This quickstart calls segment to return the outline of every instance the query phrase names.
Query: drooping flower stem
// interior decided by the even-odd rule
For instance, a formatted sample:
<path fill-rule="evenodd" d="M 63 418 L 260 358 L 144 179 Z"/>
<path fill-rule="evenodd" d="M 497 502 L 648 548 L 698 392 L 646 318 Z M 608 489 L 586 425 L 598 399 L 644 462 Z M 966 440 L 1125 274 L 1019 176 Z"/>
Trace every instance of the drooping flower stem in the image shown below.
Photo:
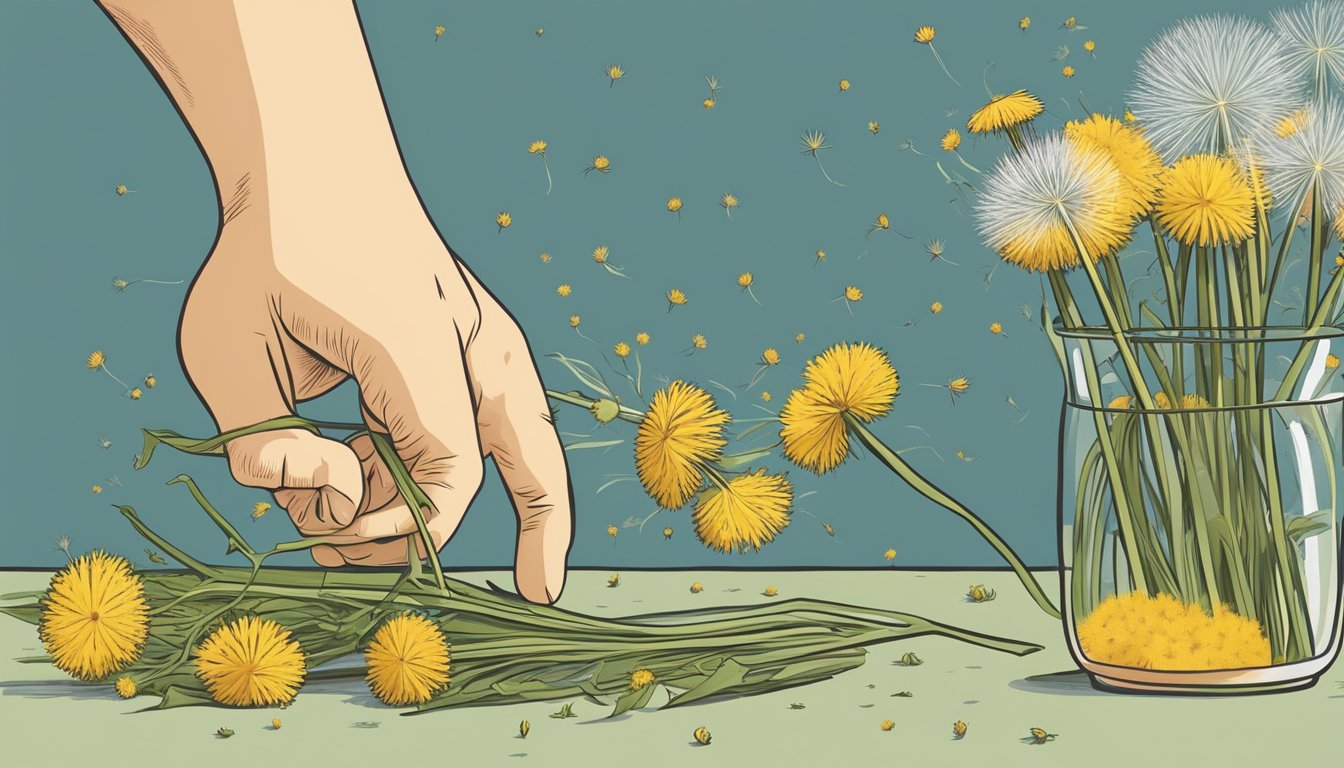
<path fill-rule="evenodd" d="M 931 501 L 961 517 L 1007 562 L 1032 598 L 1043 611 L 1054 618 L 1060 618 L 1061 614 L 1048 597 L 1035 577 L 1010 546 L 987 524 L 965 506 L 922 476 L 894 451 L 873 434 L 861 420 L 848 412 L 843 414 L 848 431 L 885 466 L 896 474 L 913 489 Z"/>
<path fill-rule="evenodd" d="M 1329 235 L 1328 224 L 1322 202 L 1323 188 L 1317 183 L 1312 186 L 1311 195 L 1312 199 L 1311 216 L 1309 224 L 1311 237 L 1308 259 L 1308 276 L 1304 314 L 1304 323 L 1310 322 L 1314 319 L 1318 305 L 1321 273 L 1325 242 Z"/>

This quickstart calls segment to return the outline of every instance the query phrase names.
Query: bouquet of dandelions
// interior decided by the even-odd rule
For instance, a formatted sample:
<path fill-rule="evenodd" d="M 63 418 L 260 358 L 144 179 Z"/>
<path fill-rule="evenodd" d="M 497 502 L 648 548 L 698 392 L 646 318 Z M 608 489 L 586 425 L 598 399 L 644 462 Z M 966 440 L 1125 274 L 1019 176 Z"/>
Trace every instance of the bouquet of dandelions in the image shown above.
<path fill-rule="evenodd" d="M 1334 467 L 1340 398 L 1331 387 L 1339 359 L 1327 352 L 1339 316 L 1344 257 L 1330 255 L 1331 237 L 1344 237 L 1344 111 L 1336 96 L 1344 73 L 1344 4 L 1334 0 L 1274 14 L 1271 25 L 1221 15 L 1187 20 L 1159 35 L 1138 61 L 1137 82 L 1121 119 L 1097 114 L 1042 135 L 1032 128 L 1043 104 L 1025 90 L 993 99 L 969 119 L 971 132 L 1006 136 L 1012 148 L 986 178 L 977 206 L 978 226 L 987 244 L 1009 263 L 1043 275 L 1059 313 L 1056 323 L 1044 323 L 1067 380 L 1061 473 L 1062 552 L 1072 579 L 1066 599 L 1077 646 L 1086 658 L 1105 664 L 1162 670 L 1222 670 L 1289 664 L 1325 653 L 1333 635 L 1338 587 Z M 1151 243 L 1154 262 L 1145 274 L 1124 273 L 1121 257 L 1135 235 Z M 1130 292 L 1149 277 L 1161 288 L 1144 298 Z M 1088 327 L 1082 313 L 1094 306 L 1103 323 Z M 1087 287 L 1075 298 L 1075 281 Z"/>

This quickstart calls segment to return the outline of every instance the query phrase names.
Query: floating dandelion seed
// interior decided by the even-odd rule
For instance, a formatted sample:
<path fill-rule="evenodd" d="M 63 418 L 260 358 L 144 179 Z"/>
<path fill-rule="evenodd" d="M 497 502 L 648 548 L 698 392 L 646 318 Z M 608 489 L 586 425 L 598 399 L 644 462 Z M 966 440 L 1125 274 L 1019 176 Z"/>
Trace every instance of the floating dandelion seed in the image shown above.
<path fill-rule="evenodd" d="M 725 193 L 721 198 L 719 203 L 725 210 L 730 221 L 732 219 L 731 214 L 732 209 L 739 207 L 740 203 L 739 199 L 732 193 Z"/>
<path fill-rule="evenodd" d="M 1215 14 L 1186 20 L 1164 32 L 1144 50 L 1137 65 L 1137 80 L 1129 101 L 1144 127 L 1145 136 L 1169 164 L 1192 152 L 1223 153 L 1270 134 L 1275 123 L 1298 106 L 1300 84 L 1278 38 L 1262 24 L 1243 18 Z"/>
<path fill-rule="evenodd" d="M 795 342 L 799 344 L 803 343 L 806 337 L 805 334 L 800 332 L 801 333 L 796 334 L 795 338 Z"/>
<path fill-rule="evenodd" d="M 1285 202 L 1294 210 L 1306 204 L 1314 189 L 1325 211 L 1337 211 L 1344 202 L 1344 104 L 1332 98 L 1322 104 L 1311 107 L 1305 114 L 1292 116 L 1298 123 L 1298 130 L 1280 140 L 1263 142 L 1257 148 L 1266 181 L 1274 198 Z"/>
<path fill-rule="evenodd" d="M 68 561 L 73 560 L 73 558 L 69 550 L 71 543 L 71 539 L 67 536 L 61 536 L 55 541 L 54 549 L 61 551 L 66 555 Z"/>
<path fill-rule="evenodd" d="M 118 184 L 115 188 L 115 192 L 117 196 L 123 196 L 129 193 L 134 193 L 136 190 L 129 190 L 125 184 Z"/>
<path fill-rule="evenodd" d="M 668 211 L 676 214 L 679 222 L 681 219 L 681 211 L 683 207 L 683 200 L 679 197 L 670 197 L 665 204 Z"/>
<path fill-rule="evenodd" d="M 139 400 L 143 397 L 143 392 L 138 386 L 129 390 L 128 397 L 133 400 Z"/>
<path fill-rule="evenodd" d="M 147 388 L 152 389 L 156 387 L 157 383 L 157 379 L 155 375 L 151 373 L 147 375 L 144 379 L 144 383 Z"/>
<path fill-rule="evenodd" d="M 569 319 L 569 323 L 570 327 L 577 330 L 580 326 L 581 322 L 581 317 L 578 315 L 572 315 Z"/>
<path fill-rule="evenodd" d="M 538 27 L 535 31 L 535 35 L 539 38 L 543 36 L 545 32 L 544 28 Z"/>
<path fill-rule="evenodd" d="M 1076 17 L 1067 17 L 1061 25 L 1060 28 L 1072 32 L 1084 30 L 1088 27 L 1077 24 Z"/>
<path fill-rule="evenodd" d="M 806 132 L 802 133 L 801 142 L 804 148 L 802 153 L 811 155 L 817 163 L 824 177 L 832 184 L 843 187 L 847 185 L 835 181 L 829 176 L 821 162 L 818 153 L 822 150 L 830 148 L 825 142 L 825 134 L 819 131 Z"/>
<path fill-rule="evenodd" d="M 557 287 L 556 292 L 559 297 L 567 297 L 571 295 L 572 291 L 572 287 L 568 284 L 562 284 Z"/>
<path fill-rule="evenodd" d="M 103 490 L 102 486 L 98 484 L 91 485 L 91 491 L 94 495 L 98 495 L 102 494 Z"/>
<path fill-rule="evenodd" d="M 250 514 L 251 519 L 255 521 L 263 517 L 272 507 L 270 503 L 262 501 L 254 504 Z"/>
<path fill-rule="evenodd" d="M 712 75 L 706 75 L 705 77 L 709 92 L 709 97 L 702 102 L 704 108 L 711 109 L 717 104 L 717 94 L 720 90 L 720 86 L 716 77 Z"/>
<path fill-rule="evenodd" d="M 636 334 L 636 343 L 641 346 L 649 344 L 650 339 L 650 335 L 646 332 L 640 332 Z"/>
<path fill-rule="evenodd" d="M 1061 69 L 1061 73 L 1063 77 L 1068 78 L 1074 77 L 1075 73 L 1075 69 L 1070 65 L 1066 65 Z"/>
<path fill-rule="evenodd" d="M 868 126 L 869 132 L 873 135 L 877 135 L 880 130 L 880 125 L 878 121 L 869 121 Z"/>
<path fill-rule="evenodd" d="M 667 291 L 666 296 L 669 306 L 669 312 L 676 306 L 684 306 L 687 302 L 687 298 L 683 291 L 674 288 Z"/>
<path fill-rule="evenodd" d="M 935 315 L 940 314 L 943 310 L 943 303 L 939 301 L 935 301 L 931 303 L 929 309 L 930 313 Z"/>
<path fill-rule="evenodd" d="M 863 299 L 863 292 L 858 286 L 852 285 L 847 285 L 841 294 L 832 300 L 832 302 L 844 300 L 846 305 L 852 317 L 852 303 L 857 303 Z"/>
<path fill-rule="evenodd" d="M 884 552 L 883 556 L 884 560 L 890 562 L 894 562 L 897 555 L 897 551 L 893 548 L 889 548 Z"/>
<path fill-rule="evenodd" d="M 968 456 L 964 450 L 957 450 L 954 455 L 957 458 L 967 463 L 975 461 L 973 457 Z"/>
<path fill-rule="evenodd" d="M 86 367 L 91 370 L 101 370 L 125 389 L 128 394 L 132 391 L 130 387 L 112 373 L 106 366 L 107 358 L 104 352 L 100 350 L 96 350 L 86 357 Z"/>
<path fill-rule="evenodd" d="M 760 396 L 762 401 L 767 403 L 771 402 L 773 398 L 772 394 L 768 391 L 762 391 Z"/>
<path fill-rule="evenodd" d="M 118 293 L 123 293 L 131 286 L 140 283 L 164 285 L 178 285 L 182 283 L 182 280 L 174 281 L 167 281 L 151 279 L 146 279 L 126 280 L 115 275 L 112 281 L 112 285 Z"/>
<path fill-rule="evenodd" d="M 943 388 L 947 389 L 954 405 L 956 398 L 966 393 L 970 387 L 970 378 L 963 376 L 959 376 L 949 379 L 946 384 L 923 384 L 923 386 L 937 388 Z"/>
<path fill-rule="evenodd" d="M 933 44 L 936 33 L 935 27 L 925 25 L 917 28 L 914 35 L 914 42 L 928 46 L 936 61 L 940 67 L 949 78 L 955 84 L 960 88 L 960 83 L 952 76 L 943 63 Z"/>
<path fill-rule="evenodd" d="M 763 350 L 760 360 L 758 362 L 758 367 L 750 382 L 744 388 L 749 389 L 759 382 L 769 368 L 776 366 L 779 364 L 781 358 L 779 353 L 774 347 L 768 347 Z"/>
<path fill-rule="evenodd" d="M 1006 135 L 1014 149 L 1021 151 L 1025 143 L 1024 127 L 1043 112 L 1045 106 L 1038 98 L 1025 90 L 1020 89 L 1011 93 L 992 97 L 990 101 L 971 115 L 967 122 L 967 131 L 977 134 L 1002 133 Z"/>
<path fill-rule="evenodd" d="M 552 179 L 546 154 L 547 147 L 547 143 L 541 140 L 537 140 L 530 143 L 527 151 L 531 154 L 538 155 L 542 158 L 548 184 L 546 195 L 549 196 L 552 190 Z"/>
<path fill-rule="evenodd" d="M 749 294 L 755 303 L 761 305 L 758 299 L 753 293 L 754 277 L 752 272 L 744 272 L 739 275 L 737 279 L 737 283 L 741 289 Z"/>
<path fill-rule="evenodd" d="M 976 173 L 981 173 L 980 169 L 972 165 L 961 156 L 959 152 L 959 148 L 962 142 L 962 138 L 959 132 L 955 129 L 949 129 L 944 135 L 940 141 L 940 147 L 945 151 L 956 155 L 960 163 L 968 169 Z"/>
<path fill-rule="evenodd" d="M 890 219 L 886 213 L 879 213 L 875 219 L 873 224 L 869 227 L 866 237 L 870 237 L 873 232 L 878 231 L 889 231 L 894 232 L 904 238 L 910 239 L 910 237 L 899 231 L 891 228 Z"/>
<path fill-rule="evenodd" d="M 446 29 L 444 25 L 436 25 L 434 28 L 434 41 L 437 43 L 440 37 L 445 33 Z"/>
<path fill-rule="evenodd" d="M 1031 20 L 1030 17 L 1022 17 L 1018 22 L 1018 28 L 1025 33 L 1029 28 L 1031 24 Z"/>
<path fill-rule="evenodd" d="M 815 258 L 814 267 L 819 264 L 825 261 L 827 257 L 827 253 L 823 250 L 817 250 L 815 253 Z"/>
<path fill-rule="evenodd" d="M 386 705 L 399 706 L 423 704 L 448 685 L 451 662 L 449 644 L 439 626 L 423 615 L 407 612 L 386 621 L 377 631 L 364 654 L 367 667 L 366 681 L 373 695 Z"/>
<path fill-rule="evenodd" d="M 551 259 L 551 254 L 548 252 L 542 252 L 539 257 L 540 261 L 545 264 L 546 263 L 550 263 Z"/>
<path fill-rule="evenodd" d="M 846 79 L 841 79 L 838 84 L 839 92 L 845 92 L 849 90 L 851 86 L 850 80 Z"/>
<path fill-rule="evenodd" d="M 1316 103 L 1323 103 L 1332 86 L 1337 88 L 1344 79 L 1344 4 L 1336 0 L 1317 0 L 1293 9 L 1281 8 L 1271 12 L 1270 20 L 1284 47 L 1286 60 L 1300 79 L 1309 79 Z"/>
<path fill-rule="evenodd" d="M 614 540 L 618 534 L 618 530 L 617 526 L 613 525 L 608 525 L 606 529 L 606 534 Z"/>
<path fill-rule="evenodd" d="M 1096 45 L 1095 41 L 1091 40 L 1084 41 L 1083 47 L 1084 51 L 1092 55 L 1092 58 L 1096 59 L 1095 55 Z"/>
<path fill-rule="evenodd" d="M 512 222 L 511 213 L 500 211 L 495 218 L 495 222 L 498 227 L 498 233 L 502 233 L 507 228 L 511 226 Z"/>
<path fill-rule="evenodd" d="M 730 420 L 729 414 L 717 407 L 711 395 L 699 387 L 677 380 L 655 393 L 645 416 L 640 422 L 635 439 L 635 465 L 639 479 L 647 494 L 664 509 L 680 509 L 697 493 L 703 484 L 704 467 L 720 458 L 725 444 L 724 429 Z"/>
<path fill-rule="evenodd" d="M 611 168 L 611 164 L 609 158 L 603 155 L 596 155 L 590 165 L 585 169 L 584 173 L 585 177 L 590 172 L 596 171 L 605 175 L 609 173 Z"/>
<path fill-rule="evenodd" d="M 610 80 L 609 87 L 612 87 L 617 80 L 623 79 L 626 73 L 620 65 L 612 64 L 606 67 L 604 72 L 609 79 Z"/>
<path fill-rule="evenodd" d="M 690 354 L 696 351 L 706 350 L 707 346 L 707 340 L 705 336 L 697 333 L 693 335 L 691 348 L 687 350 L 687 354 Z"/>
<path fill-rule="evenodd" d="M 1004 331 L 1001 323 L 997 322 L 992 322 L 989 326 L 989 330 L 992 335 L 1000 336 L 1004 338 L 1008 338 L 1008 334 Z"/>
<path fill-rule="evenodd" d="M 945 249 L 944 243 L 940 239 L 935 239 L 925 244 L 925 250 L 930 256 L 931 260 L 941 260 L 953 266 L 960 266 L 956 262 L 952 262 L 943 256 Z"/>
<path fill-rule="evenodd" d="M 592 254 L 593 261 L 602 267 L 611 274 L 615 276 L 629 279 L 622 269 L 610 263 L 608 259 L 609 249 L 606 245 L 596 247 Z"/>
<path fill-rule="evenodd" d="M 1052 62 L 1056 61 L 1060 61 L 1068 57 L 1071 51 L 1067 45 L 1061 45 L 1054 53 L 1051 59 Z"/>

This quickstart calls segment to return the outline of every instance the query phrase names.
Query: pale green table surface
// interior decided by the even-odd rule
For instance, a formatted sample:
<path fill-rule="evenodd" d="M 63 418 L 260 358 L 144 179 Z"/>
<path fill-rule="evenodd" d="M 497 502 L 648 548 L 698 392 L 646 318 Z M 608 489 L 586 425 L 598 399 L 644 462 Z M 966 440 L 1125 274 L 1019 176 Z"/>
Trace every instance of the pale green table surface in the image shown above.
<path fill-rule="evenodd" d="M 549 702 L 449 710 L 407 717 L 376 702 L 360 684 L 310 685 L 287 710 L 236 710 L 202 707 L 135 713 L 152 700 L 121 701 L 109 688 L 75 684 L 54 668 L 13 660 L 42 652 L 33 627 L 0 615 L 0 729 L 6 765 L 112 766 L 463 766 L 825 766 L 1244 766 L 1338 764 L 1344 749 L 1344 664 L 1337 663 L 1313 689 L 1286 694 L 1201 699 L 1109 694 L 1093 690 L 1068 656 L 1059 623 L 1039 612 L 1009 574 L 948 572 L 624 572 L 619 588 L 606 588 L 609 572 L 573 571 L 560 604 L 568 609 L 606 615 L 757 602 L 765 586 L 776 585 L 781 598 L 807 596 L 906 611 L 971 629 L 1041 643 L 1046 650 L 1021 658 L 930 637 L 873 647 L 864 666 L 826 682 L 769 694 L 604 719 L 610 709 L 578 700 L 575 719 L 550 719 L 560 704 Z M 0 572 L 0 593 L 44 587 L 47 574 Z M 964 599 L 970 583 L 983 583 L 998 590 L 998 600 L 977 605 Z M 1021 740 L 1034 725 L 1060 735 L 1055 741 L 1035 747 Z M 508 573 L 468 573 L 465 580 L 512 585 Z M 712 745 L 697 747 L 690 735 L 701 724 L 712 730 Z M 950 726 L 958 718 L 970 724 L 967 737 L 954 741 Z M 893 663 L 909 650 L 926 662 L 911 668 Z M 532 723 L 527 740 L 516 737 L 522 718 Z M 237 732 L 230 740 L 212 736 L 223 725 Z M 687 587 L 698 579 L 706 590 L 693 596 Z M 884 718 L 897 723 L 890 733 L 878 728 Z M 268 727 L 276 715 L 284 721 L 279 732 Z"/>

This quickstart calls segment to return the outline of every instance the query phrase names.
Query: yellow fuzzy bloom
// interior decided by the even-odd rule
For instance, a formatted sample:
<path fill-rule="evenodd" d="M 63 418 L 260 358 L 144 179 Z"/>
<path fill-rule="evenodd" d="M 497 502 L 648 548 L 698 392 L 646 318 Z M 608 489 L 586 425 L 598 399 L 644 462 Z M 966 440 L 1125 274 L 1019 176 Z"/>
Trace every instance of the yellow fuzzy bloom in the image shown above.
<path fill-rule="evenodd" d="M 954 722 L 952 729 L 955 738 L 959 739 L 964 737 L 968 730 L 968 725 L 963 721 L 957 720 L 959 721 Z"/>
<path fill-rule="evenodd" d="M 648 495 L 661 506 L 668 509 L 682 508 L 703 484 L 702 466 L 718 459 L 725 444 L 724 427 L 731 419 L 726 412 L 717 408 L 711 395 L 699 388 L 678 380 L 655 393 L 645 417 L 640 422 L 635 440 L 635 464 L 640 481 Z"/>
<path fill-rule="evenodd" d="M 574 315 L 569 317 L 569 323 L 570 327 L 576 329 L 580 327 L 581 321 L 581 317 L 578 315 Z"/>
<path fill-rule="evenodd" d="M 702 350 L 707 348 L 707 338 L 702 334 L 695 334 L 692 339 L 692 344 L 695 349 Z"/>
<path fill-rule="evenodd" d="M 543 263 L 549 263 L 551 260 L 551 254 L 548 252 L 542 252 L 539 257 L 540 261 Z"/>
<path fill-rule="evenodd" d="M 763 350 L 761 362 L 766 365 L 773 366 L 778 365 L 780 361 L 780 354 L 775 348 L 767 348 Z"/>
<path fill-rule="evenodd" d="M 941 313 L 943 310 L 943 304 L 938 301 L 933 301 L 930 306 L 930 312 L 935 315 Z"/>
<path fill-rule="evenodd" d="M 131 389 L 128 394 L 131 400 L 138 400 L 142 398 L 143 392 L 140 388 L 136 387 Z"/>
<path fill-rule="evenodd" d="M 1198 603 L 1186 603 L 1166 593 L 1151 597 L 1143 593 L 1132 593 L 1122 596 L 1109 596 L 1078 624 L 1078 638 L 1084 654 L 1096 662 L 1139 668 L 1163 670 L 1186 670 L 1237 669 L 1270 665 L 1272 661 L 1269 643 L 1257 621 L 1243 617 L 1220 605 L 1210 617 Z"/>
<path fill-rule="evenodd" d="M 1142 216 L 1150 211 L 1156 198 L 1163 171 L 1161 158 L 1142 134 L 1114 118 L 1100 114 L 1094 114 L 1084 121 L 1068 121 L 1064 128 L 1065 136 L 1072 142 L 1086 144 L 1102 151 L 1112 160 L 1123 182 L 1125 200 L 1132 216 Z"/>
<path fill-rule="evenodd" d="M 618 528 L 614 525 L 608 525 L 606 529 L 607 535 L 613 538 L 616 538 L 618 534 Z"/>
<path fill-rule="evenodd" d="M 106 355 L 100 350 L 94 350 L 86 359 L 86 366 L 90 369 L 97 369 L 103 366 L 106 361 Z"/>
<path fill-rule="evenodd" d="M 194 650 L 196 672 L 214 701 L 232 706 L 268 706 L 292 701 L 306 674 L 305 657 L 297 641 L 291 639 L 290 631 L 273 621 L 255 616 L 246 616 L 222 625 Z"/>
<path fill-rule="evenodd" d="M 1095 41 L 1091 40 L 1084 41 L 1083 48 L 1085 52 L 1091 53 L 1095 52 L 1096 48 Z"/>
<path fill-rule="evenodd" d="M 726 209 L 731 209 L 739 206 L 740 202 L 738 198 L 732 193 L 725 193 L 720 200 L 720 206 Z"/>
<path fill-rule="evenodd" d="M 769 597 L 776 597 L 779 593 L 778 588 L 774 586 L 768 586 L 763 590 L 762 595 Z"/>
<path fill-rule="evenodd" d="M 97 495 L 102 494 L 103 490 L 102 486 L 98 484 L 91 485 L 91 493 Z"/>
<path fill-rule="evenodd" d="M 1131 396 L 1127 395 L 1121 395 L 1114 398 L 1109 402 L 1107 407 L 1110 409 L 1123 410 L 1131 407 L 1133 400 Z"/>
<path fill-rule="evenodd" d="M 644 668 L 634 669 L 631 675 L 629 686 L 630 690 L 637 690 L 656 681 L 655 675 L 651 670 Z"/>
<path fill-rule="evenodd" d="M 880 129 L 880 125 L 878 121 L 870 121 L 868 124 L 868 129 L 871 134 L 875 135 L 879 133 Z"/>
<path fill-rule="evenodd" d="M 863 292 L 859 287 L 851 285 L 845 287 L 844 294 L 844 298 L 848 301 L 854 302 L 861 301 L 863 297 Z"/>
<path fill-rule="evenodd" d="M 888 719 L 882 721 L 879 726 L 881 730 L 885 732 L 893 730 L 895 725 L 894 721 Z"/>
<path fill-rule="evenodd" d="M 943 150 L 947 152 L 955 152 L 959 147 L 961 143 L 961 134 L 955 129 L 949 129 L 944 135 L 940 141 L 940 145 Z"/>
<path fill-rule="evenodd" d="M 1244 241 L 1252 235 L 1254 228 L 1254 194 L 1244 175 L 1232 160 L 1220 156 L 1197 154 L 1180 159 L 1164 173 L 1155 210 L 1158 221 L 1169 233 L 1185 244 L 1205 246 Z"/>
<path fill-rule="evenodd" d="M 999 335 L 1003 334 L 1003 329 L 1001 323 L 995 322 L 990 324 L 989 329 L 990 333 L 995 335 Z"/>
<path fill-rule="evenodd" d="M 886 415 L 899 391 L 899 378 L 883 351 L 866 343 L 843 343 L 835 345 L 808 362 L 804 371 L 805 385 L 791 394 L 780 415 L 784 454 L 790 461 L 821 475 L 839 466 L 849 454 L 849 444 L 845 414 L 866 423 Z"/>
<path fill-rule="evenodd" d="M 761 400 L 764 402 L 771 402 L 773 398 L 772 394 L 768 391 L 761 391 Z"/>
<path fill-rule="evenodd" d="M 648 344 L 650 340 L 650 335 L 646 332 L 641 332 L 636 335 L 636 343 L 642 346 Z"/>
<path fill-rule="evenodd" d="M 138 686 L 135 680 L 129 675 L 121 675 L 115 682 L 115 689 L 119 696 L 124 699 L 134 698 L 138 692 Z"/>
<path fill-rule="evenodd" d="M 1006 95 L 995 96 L 988 103 L 972 114 L 967 123 L 968 132 L 980 134 L 998 132 L 1028 122 L 1042 113 L 1044 104 L 1036 97 L 1025 90 L 1018 90 Z"/>
<path fill-rule="evenodd" d="M 528 152 L 532 154 L 545 154 L 548 144 L 544 141 L 539 140 L 529 143 Z"/>
<path fill-rule="evenodd" d="M 1327 354 L 1325 364 L 1326 369 L 1332 370 L 1338 368 L 1340 364 L 1340 358 L 1333 354 Z"/>
<path fill-rule="evenodd" d="M 629 356 L 631 349 L 630 345 L 626 342 L 618 342 L 613 349 L 614 354 L 619 358 L 623 359 Z"/>
<path fill-rule="evenodd" d="M 254 504 L 250 515 L 251 519 L 256 520 L 264 516 L 273 506 L 268 502 L 262 501 Z"/>
<path fill-rule="evenodd" d="M 557 287 L 556 292 L 559 297 L 567 297 L 571 295 L 572 289 L 569 284 L 562 284 Z"/>
<path fill-rule="evenodd" d="M 879 213 L 875 220 L 874 228 L 886 230 L 890 228 L 890 220 L 887 214 L 883 213 Z"/>
<path fill-rule="evenodd" d="M 697 594 L 703 591 L 703 583 L 696 581 L 698 582 L 693 582 L 689 589 L 692 594 Z"/>
<path fill-rule="evenodd" d="M 970 382 L 968 377 L 961 376 L 950 379 L 946 387 L 955 395 L 959 395 L 964 393 L 969 390 Z"/>
<path fill-rule="evenodd" d="M 1020 30 L 1025 31 L 1030 27 L 1031 23 L 1031 19 L 1028 17 L 1022 17 L 1018 22 L 1018 26 Z"/>
<path fill-rule="evenodd" d="M 607 262 L 609 250 L 608 246 L 600 246 L 595 248 L 592 254 L 593 261 L 599 264 L 603 264 Z"/>
<path fill-rule="evenodd" d="M 510 213 L 501 211 L 497 215 L 495 221 L 501 233 L 503 229 L 510 227 L 512 223 L 512 218 Z"/>
<path fill-rule="evenodd" d="M 54 666 L 72 676 L 84 680 L 100 680 L 134 662 L 139 657 L 148 633 L 148 610 L 142 581 L 124 558 L 98 550 L 79 557 L 54 575 L 42 600 L 38 628 L 39 636 Z"/>
<path fill-rule="evenodd" d="M 841 79 L 838 84 L 839 90 L 842 92 L 848 91 L 851 86 L 849 79 Z"/>
<path fill-rule="evenodd" d="M 428 701 L 438 692 L 448 685 L 451 662 L 449 645 L 440 627 L 423 615 L 407 612 L 388 620 L 379 629 L 363 655 L 368 669 L 366 681 L 375 697 L 384 703 L 393 706 L 417 705 Z"/>
<path fill-rule="evenodd" d="M 608 77 L 612 86 L 614 82 L 625 77 L 625 70 L 619 65 L 613 64 L 607 66 L 604 71 Z"/>
<path fill-rule="evenodd" d="M 890 548 L 885 551 L 883 556 L 885 560 L 889 561 L 893 561 L 897 556 L 897 552 L 894 548 Z"/>
<path fill-rule="evenodd" d="M 744 272 L 739 275 L 737 279 L 737 284 L 743 288 L 748 288 L 753 284 L 754 278 L 752 272 Z"/>
<path fill-rule="evenodd" d="M 1075 73 L 1075 68 L 1070 65 L 1065 65 L 1061 70 L 1061 74 L 1066 78 L 1070 78 L 1074 77 Z"/>
<path fill-rule="evenodd" d="M 434 28 L 434 35 L 436 41 L 445 33 L 446 29 L 444 25 L 436 25 Z"/>
<path fill-rule="evenodd" d="M 936 31 L 934 27 L 925 25 L 917 28 L 914 35 L 914 42 L 921 44 L 929 44 L 935 39 Z"/>
<path fill-rule="evenodd" d="M 677 213 L 682 209 L 683 205 L 682 199 L 678 197 L 670 197 L 666 203 L 666 207 L 669 212 Z"/>
<path fill-rule="evenodd" d="M 702 106 L 706 109 L 713 109 L 716 105 L 716 100 L 712 98 L 707 98 L 702 101 Z"/>
<path fill-rule="evenodd" d="M 670 305 L 680 306 L 686 304 L 687 298 L 683 291 L 676 289 L 671 289 L 666 293 L 666 297 Z"/>
<path fill-rule="evenodd" d="M 608 157 L 603 155 L 598 155 L 593 158 L 592 164 L 588 170 L 595 170 L 604 174 L 609 172 L 611 167 L 611 163 Z"/>

